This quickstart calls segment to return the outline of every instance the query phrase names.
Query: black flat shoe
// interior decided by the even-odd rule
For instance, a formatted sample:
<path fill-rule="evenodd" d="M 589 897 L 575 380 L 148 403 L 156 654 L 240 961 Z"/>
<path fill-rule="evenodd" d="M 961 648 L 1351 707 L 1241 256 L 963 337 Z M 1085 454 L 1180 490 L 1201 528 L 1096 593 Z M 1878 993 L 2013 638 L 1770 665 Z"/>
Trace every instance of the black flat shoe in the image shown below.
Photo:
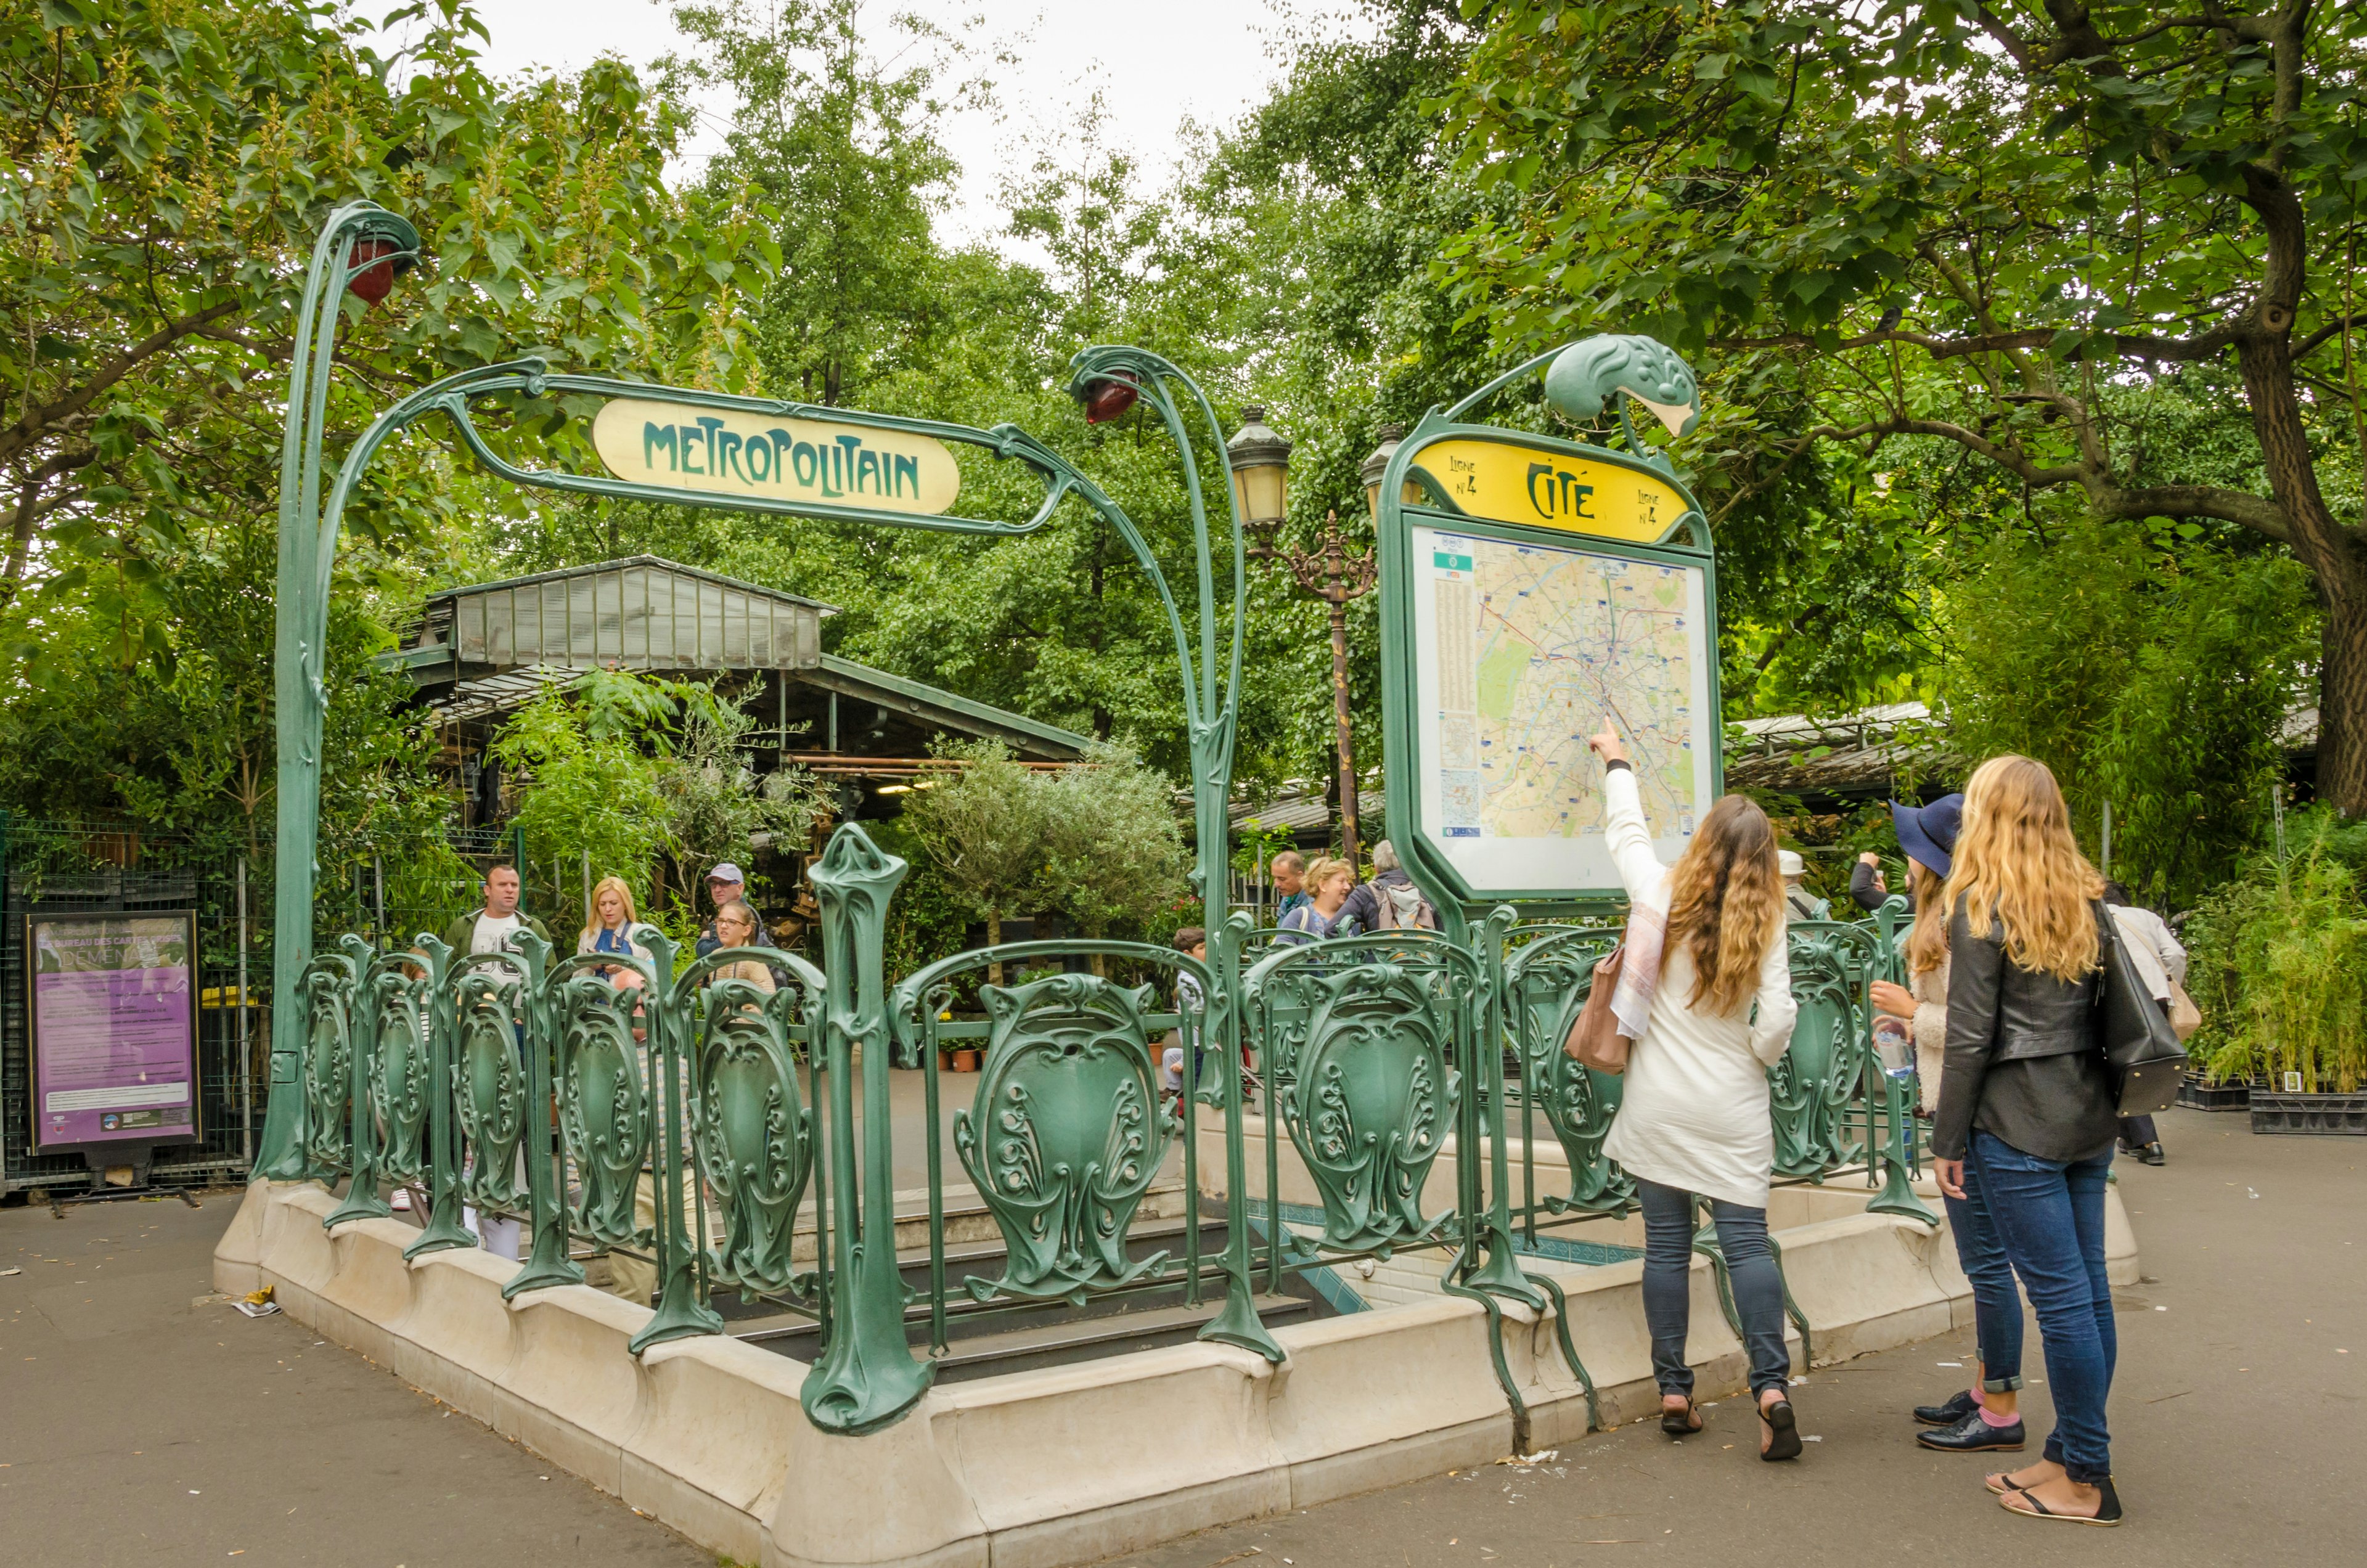
<path fill-rule="evenodd" d="M 1695 1434 L 1703 1430 L 1704 1423 L 1698 1404 L 1688 1397 L 1683 1410 L 1672 1410 L 1664 1406 L 1660 1415 L 1660 1422 L 1663 1431 L 1673 1437 L 1682 1438 Z"/>
<path fill-rule="evenodd" d="M 2159 1167 L 2166 1164 L 2166 1155 L 2158 1141 L 2146 1145 L 2134 1152 L 2140 1162 L 2151 1167 Z"/>
<path fill-rule="evenodd" d="M 1991 1426 L 1977 1408 L 1951 1426 L 1931 1428 L 1916 1434 L 1918 1444 L 1937 1451 L 1968 1453 L 1996 1451 L 2020 1451 L 2026 1446 L 2025 1428 L 2020 1419 L 2006 1427 Z"/>
<path fill-rule="evenodd" d="M 1980 1406 L 1969 1391 L 1960 1391 L 1942 1404 L 1918 1406 L 1913 1409 L 1913 1419 L 1926 1426 L 1945 1427 L 1954 1426 L 1967 1416 L 1977 1412 Z"/>
<path fill-rule="evenodd" d="M 1770 1440 L 1761 1455 L 1762 1461 L 1770 1462 L 1795 1459 L 1802 1453 L 1803 1444 L 1797 1430 L 1795 1412 L 1787 1398 L 1761 1408 L 1760 1418 L 1770 1430 Z"/>

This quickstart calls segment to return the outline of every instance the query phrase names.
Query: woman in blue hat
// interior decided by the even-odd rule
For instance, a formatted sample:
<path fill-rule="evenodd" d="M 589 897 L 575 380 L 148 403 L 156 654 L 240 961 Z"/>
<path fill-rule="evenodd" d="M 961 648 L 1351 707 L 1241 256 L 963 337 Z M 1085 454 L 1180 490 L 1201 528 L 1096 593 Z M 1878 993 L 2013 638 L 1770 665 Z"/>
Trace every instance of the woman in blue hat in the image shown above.
<path fill-rule="evenodd" d="M 2025 1431 L 2017 1411 L 2024 1316 L 2015 1280 L 1981 1192 L 1976 1170 L 1968 1160 L 1962 1198 L 1942 1195 L 1962 1268 L 1974 1290 L 1979 1367 L 1972 1384 L 1940 1404 L 1916 1407 L 1915 1417 L 1930 1428 L 1917 1435 L 1922 1446 L 1946 1452 L 2018 1451 L 2025 1446 Z M 1944 1059 L 1949 973 L 1948 912 L 1942 894 L 1961 823 L 1964 796 L 1956 793 L 1920 807 L 1891 803 L 1894 826 L 1908 865 L 1908 898 L 1916 915 L 1905 945 L 1908 986 L 1876 980 L 1870 989 L 1876 1012 L 1908 1021 L 1914 1043 L 1920 1113 L 1928 1117 L 1935 1108 Z"/>

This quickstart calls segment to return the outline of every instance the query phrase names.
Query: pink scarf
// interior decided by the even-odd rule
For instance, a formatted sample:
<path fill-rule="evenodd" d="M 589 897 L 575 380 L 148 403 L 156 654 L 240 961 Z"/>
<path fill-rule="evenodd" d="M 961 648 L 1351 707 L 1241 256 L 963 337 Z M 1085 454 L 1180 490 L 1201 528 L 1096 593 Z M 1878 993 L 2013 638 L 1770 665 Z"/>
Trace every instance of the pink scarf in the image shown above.
<path fill-rule="evenodd" d="M 1618 1034 L 1638 1041 L 1645 1033 L 1662 962 L 1666 922 L 1666 913 L 1640 900 L 1632 905 L 1630 919 L 1624 937 L 1625 953 L 1610 1006 Z"/>

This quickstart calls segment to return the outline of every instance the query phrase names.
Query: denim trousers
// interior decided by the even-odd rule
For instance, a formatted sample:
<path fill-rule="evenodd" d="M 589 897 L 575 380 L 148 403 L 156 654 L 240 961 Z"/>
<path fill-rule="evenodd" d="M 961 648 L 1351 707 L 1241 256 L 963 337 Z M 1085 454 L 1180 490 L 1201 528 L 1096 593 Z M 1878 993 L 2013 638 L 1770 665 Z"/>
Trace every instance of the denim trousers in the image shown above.
<path fill-rule="evenodd" d="M 1996 1231 L 2037 1315 L 2057 1424 L 2044 1448 L 2046 1459 L 2062 1465 L 2074 1482 L 2091 1484 L 2111 1474 L 2106 1406 L 2116 1359 L 2116 1331 L 2104 1257 L 2105 1189 L 2112 1151 L 2072 1163 L 2044 1159 L 2015 1148 L 1986 1131 L 1975 1129 L 1972 1151 Z"/>
<path fill-rule="evenodd" d="M 1693 1204 L 1692 1193 L 1639 1178 L 1637 1188 L 1647 1231 L 1642 1291 L 1656 1380 L 1661 1393 L 1691 1396 L 1695 1377 L 1687 1361 Z M 1750 1208 L 1712 1198 L 1711 1207 L 1749 1356 L 1752 1393 L 1786 1387 L 1790 1375 L 1782 1282 L 1768 1239 L 1764 1208 Z"/>
<path fill-rule="evenodd" d="M 1983 1192 L 1977 1159 L 1966 1157 L 1964 1174 L 1965 1199 L 1942 1196 L 1960 1264 L 1971 1285 L 1975 1302 L 1976 1331 L 1984 1373 L 1983 1389 L 1993 1393 L 2018 1391 L 2023 1386 L 2022 1369 L 2024 1326 L 2021 1298 L 2015 1278 Z"/>

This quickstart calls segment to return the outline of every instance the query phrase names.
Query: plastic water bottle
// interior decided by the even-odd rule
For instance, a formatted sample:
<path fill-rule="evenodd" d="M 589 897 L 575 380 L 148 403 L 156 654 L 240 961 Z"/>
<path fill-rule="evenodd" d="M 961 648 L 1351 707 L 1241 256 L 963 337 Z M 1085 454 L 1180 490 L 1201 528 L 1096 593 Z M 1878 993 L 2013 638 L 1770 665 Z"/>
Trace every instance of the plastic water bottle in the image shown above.
<path fill-rule="evenodd" d="M 1906 1021 L 1886 1015 L 1876 1020 L 1873 1032 L 1874 1046 L 1882 1069 L 1912 1102 L 1916 1067 L 1911 1031 Z"/>

